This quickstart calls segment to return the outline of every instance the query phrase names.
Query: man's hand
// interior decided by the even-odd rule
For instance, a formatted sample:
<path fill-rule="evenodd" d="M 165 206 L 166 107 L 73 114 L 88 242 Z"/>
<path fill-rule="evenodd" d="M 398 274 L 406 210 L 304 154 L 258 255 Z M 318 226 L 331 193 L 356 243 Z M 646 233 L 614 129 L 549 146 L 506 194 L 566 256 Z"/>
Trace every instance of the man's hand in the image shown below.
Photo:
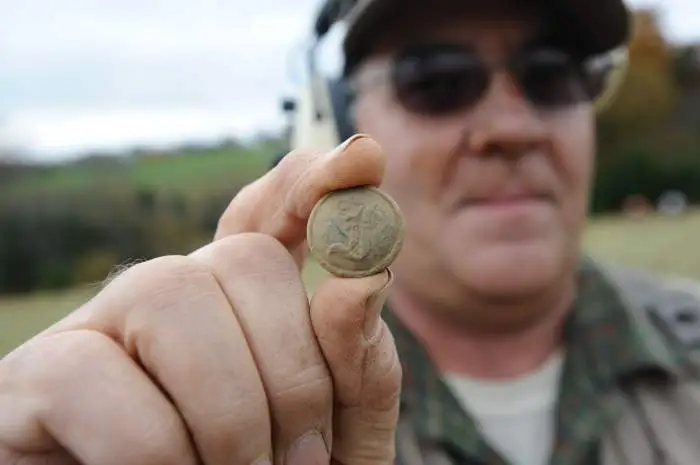
<path fill-rule="evenodd" d="M 383 177 L 384 158 L 377 144 L 365 136 L 355 136 L 331 154 L 290 153 L 276 168 L 238 193 L 222 217 L 214 242 L 188 255 L 163 257 L 139 264 L 120 274 L 92 300 L 0 361 L 0 463 L 15 465 L 197 465 L 305 465 L 335 463 L 350 465 L 387 465 L 393 462 L 401 373 L 393 338 L 378 315 L 390 280 L 389 272 L 361 279 L 329 278 L 316 290 L 310 305 L 299 274 L 305 253 L 305 223 L 315 203 L 331 190 L 359 185 L 378 185 Z"/>

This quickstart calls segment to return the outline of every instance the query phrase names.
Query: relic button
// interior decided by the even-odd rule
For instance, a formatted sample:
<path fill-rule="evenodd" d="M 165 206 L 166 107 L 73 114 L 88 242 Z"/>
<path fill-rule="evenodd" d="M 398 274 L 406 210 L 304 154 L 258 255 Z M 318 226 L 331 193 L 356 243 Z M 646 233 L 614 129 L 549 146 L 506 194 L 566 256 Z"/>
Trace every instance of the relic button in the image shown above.
<path fill-rule="evenodd" d="M 307 226 L 307 241 L 312 255 L 324 269 L 339 277 L 364 277 L 382 272 L 395 260 L 402 246 L 404 230 L 404 218 L 396 202 L 383 191 L 375 187 L 364 186 L 345 189 L 332 192 L 323 197 L 315 206 L 311 213 Z"/>

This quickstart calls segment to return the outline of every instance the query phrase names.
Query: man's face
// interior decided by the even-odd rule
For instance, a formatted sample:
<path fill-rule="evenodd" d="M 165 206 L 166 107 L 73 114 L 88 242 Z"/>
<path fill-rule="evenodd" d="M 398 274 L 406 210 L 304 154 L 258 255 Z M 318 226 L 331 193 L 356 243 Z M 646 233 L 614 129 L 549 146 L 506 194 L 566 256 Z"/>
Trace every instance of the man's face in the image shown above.
<path fill-rule="evenodd" d="M 491 5 L 488 9 L 465 6 L 469 2 L 437 1 L 432 9 L 408 10 L 384 35 L 366 68 L 367 72 L 378 63 L 422 45 L 422 85 L 414 76 L 400 97 L 390 78 L 361 87 L 355 108 L 357 130 L 372 135 L 388 156 L 383 188 L 395 198 L 406 216 L 407 226 L 404 247 L 394 266 L 397 287 L 436 305 L 458 311 L 466 298 L 476 296 L 503 303 L 536 295 L 570 280 L 586 216 L 588 196 L 594 160 L 594 117 L 591 103 L 587 99 L 556 106 L 539 105 L 524 95 L 529 91 L 499 65 L 519 57 L 527 64 L 541 47 L 528 47 L 539 29 L 538 14 Z M 489 86 L 479 95 L 474 79 L 461 84 L 444 71 L 450 61 L 443 50 L 454 49 L 458 56 L 467 56 L 461 51 L 471 51 L 475 63 L 482 62 L 491 67 Z M 531 70 L 529 88 L 544 95 L 570 91 L 579 83 L 555 66 L 550 77 L 546 67 Z M 455 59 L 456 68 L 464 68 L 464 59 Z M 472 94 L 480 97 L 472 100 L 461 97 Z M 441 71 L 429 74 L 430 65 Z M 468 99 L 469 104 L 451 105 Z M 433 65 L 425 64 L 432 55 Z"/>

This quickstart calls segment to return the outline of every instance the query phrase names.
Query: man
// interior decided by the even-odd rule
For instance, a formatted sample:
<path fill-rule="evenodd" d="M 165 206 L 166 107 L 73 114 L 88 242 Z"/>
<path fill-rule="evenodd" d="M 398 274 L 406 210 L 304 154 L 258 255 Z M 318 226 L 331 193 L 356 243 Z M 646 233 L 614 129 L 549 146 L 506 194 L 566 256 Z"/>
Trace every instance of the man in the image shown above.
<path fill-rule="evenodd" d="M 214 242 L 184 257 L 164 257 L 132 267 L 119 275 L 95 298 L 0 361 L 0 463 L 29 465 L 280 464 L 408 465 L 461 464 L 566 465 L 697 464 L 700 453 L 700 414 L 693 349 L 699 340 L 697 299 L 641 273 L 605 269 L 580 256 L 580 236 L 584 227 L 595 158 L 595 108 L 605 78 L 587 60 L 625 44 L 628 17 L 619 0 L 500 1 L 371 1 L 362 2 L 349 13 L 345 49 L 348 81 L 354 92 L 353 115 L 358 134 L 329 154 L 291 153 L 274 169 L 238 194 L 222 217 Z M 363 184 L 380 185 L 400 204 L 408 222 L 404 247 L 391 272 L 360 279 L 329 278 L 317 288 L 309 305 L 300 278 L 306 220 L 316 200 L 331 190 Z"/>

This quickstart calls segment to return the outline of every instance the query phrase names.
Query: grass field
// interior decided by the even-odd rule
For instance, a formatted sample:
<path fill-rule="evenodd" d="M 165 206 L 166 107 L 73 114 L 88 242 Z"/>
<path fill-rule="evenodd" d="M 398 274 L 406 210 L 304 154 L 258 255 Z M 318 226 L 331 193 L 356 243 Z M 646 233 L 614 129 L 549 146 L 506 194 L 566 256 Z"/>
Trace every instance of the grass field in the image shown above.
<path fill-rule="evenodd" d="M 175 189 L 192 191 L 198 189 L 229 184 L 233 180 L 248 180 L 256 177 L 265 170 L 275 152 L 275 148 L 263 146 L 248 148 L 232 148 L 228 147 L 193 149 L 183 150 L 175 154 L 139 156 L 116 159 L 93 159 L 89 162 L 75 163 L 29 170 L 3 181 L 0 191 L 7 195 L 25 195 L 72 191 L 84 191 L 96 186 L 115 185 L 126 183 L 140 187 L 156 189 Z"/>
<path fill-rule="evenodd" d="M 694 248 L 696 239 L 700 237 L 700 213 L 695 213 L 679 218 L 650 217 L 639 219 L 619 218 L 615 217 L 598 219 L 591 223 L 584 240 L 585 248 L 596 257 L 612 262 L 655 270 L 661 273 L 686 277 L 700 280 L 700 248 Z M 46 293 L 20 297 L 0 299 L 0 355 L 6 353 L 34 334 L 40 331 L 91 297 L 98 290 L 94 285 L 59 293 Z M 323 274 L 318 266 L 312 263 L 305 269 L 304 278 L 310 288 Z"/>

